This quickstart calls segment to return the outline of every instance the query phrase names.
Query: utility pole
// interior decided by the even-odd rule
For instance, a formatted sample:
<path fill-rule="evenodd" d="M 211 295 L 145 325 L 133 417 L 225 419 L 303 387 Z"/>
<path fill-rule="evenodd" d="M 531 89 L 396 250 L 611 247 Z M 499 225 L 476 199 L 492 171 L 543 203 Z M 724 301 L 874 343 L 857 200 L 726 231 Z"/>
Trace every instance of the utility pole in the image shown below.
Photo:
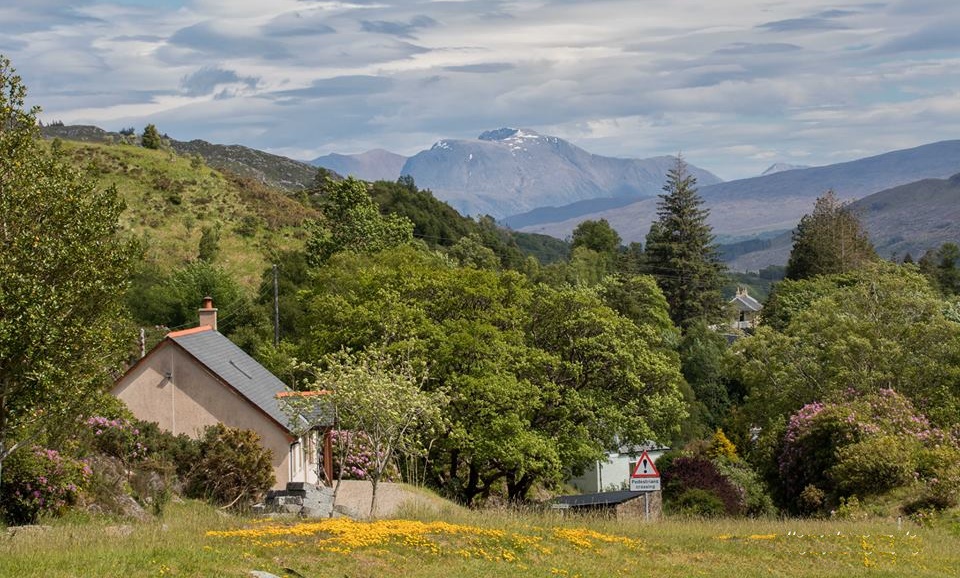
<path fill-rule="evenodd" d="M 278 266 L 274 263 L 272 267 L 273 271 L 273 280 L 274 302 L 274 345 L 278 346 L 280 337 L 279 320 L 279 308 L 278 285 Z"/>

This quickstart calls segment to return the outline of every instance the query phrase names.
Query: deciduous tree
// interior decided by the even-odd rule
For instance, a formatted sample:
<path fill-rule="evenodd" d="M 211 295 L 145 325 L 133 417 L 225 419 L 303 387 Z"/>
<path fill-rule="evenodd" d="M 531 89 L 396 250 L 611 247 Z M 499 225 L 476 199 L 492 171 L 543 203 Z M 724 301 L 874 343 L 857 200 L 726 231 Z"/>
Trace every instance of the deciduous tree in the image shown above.
<path fill-rule="evenodd" d="M 118 367 L 125 351 L 123 300 L 129 266 L 135 254 L 133 245 L 125 240 L 117 222 L 123 206 L 114 189 L 102 189 L 43 148 L 34 117 L 38 109 L 24 109 L 25 87 L 8 60 L 0 56 L 0 463 L 21 446 L 75 423 L 103 391 L 111 369 Z"/>

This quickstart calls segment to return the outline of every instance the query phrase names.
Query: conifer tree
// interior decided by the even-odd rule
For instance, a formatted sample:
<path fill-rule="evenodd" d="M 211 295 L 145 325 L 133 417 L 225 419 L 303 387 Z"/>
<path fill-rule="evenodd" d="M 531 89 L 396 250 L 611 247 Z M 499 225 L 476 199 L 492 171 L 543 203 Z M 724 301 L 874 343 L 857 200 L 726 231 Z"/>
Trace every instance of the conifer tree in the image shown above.
<path fill-rule="evenodd" d="M 876 259 L 877 255 L 858 219 L 836 196 L 831 189 L 816 200 L 813 212 L 803 217 L 793 235 L 793 245 L 786 269 L 786 278 L 794 280 L 805 279 L 818 275 L 844 273 L 857 269 L 865 263 Z"/>
<path fill-rule="evenodd" d="M 645 267 L 647 272 L 655 277 L 668 302 L 672 320 L 683 329 L 698 320 L 712 322 L 721 319 L 723 308 L 720 292 L 725 266 L 720 262 L 711 227 L 707 223 L 709 211 L 703 207 L 703 201 L 696 188 L 696 178 L 688 172 L 687 164 L 678 156 L 675 166 L 670 171 L 658 204 L 658 220 L 653 223 L 646 239 Z"/>
<path fill-rule="evenodd" d="M 154 124 L 148 124 L 144 129 L 141 139 L 141 143 L 144 148 L 152 149 L 156 150 L 162 148 L 162 139 L 158 130 Z"/>

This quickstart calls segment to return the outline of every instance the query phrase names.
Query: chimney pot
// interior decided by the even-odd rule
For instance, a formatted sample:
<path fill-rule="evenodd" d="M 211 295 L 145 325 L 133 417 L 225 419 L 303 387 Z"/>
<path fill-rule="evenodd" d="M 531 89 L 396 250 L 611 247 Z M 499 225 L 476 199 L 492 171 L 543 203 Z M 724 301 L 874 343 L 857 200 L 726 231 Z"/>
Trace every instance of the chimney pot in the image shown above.
<path fill-rule="evenodd" d="M 213 305 L 213 299 L 209 295 L 203 298 L 201 307 L 198 311 L 199 315 L 199 326 L 210 326 L 215 332 L 217 329 L 217 310 Z"/>

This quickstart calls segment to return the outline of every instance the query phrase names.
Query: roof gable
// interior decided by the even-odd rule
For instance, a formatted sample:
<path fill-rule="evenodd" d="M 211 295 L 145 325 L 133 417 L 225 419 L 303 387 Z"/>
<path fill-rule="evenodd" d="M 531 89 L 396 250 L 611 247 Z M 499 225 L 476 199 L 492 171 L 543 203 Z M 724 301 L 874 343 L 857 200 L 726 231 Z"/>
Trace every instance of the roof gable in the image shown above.
<path fill-rule="evenodd" d="M 745 293 L 738 293 L 730 302 L 737 306 L 739 310 L 754 311 L 760 311 L 762 308 L 762 304 L 752 297 Z"/>
<path fill-rule="evenodd" d="M 276 395 L 290 390 L 285 384 L 230 340 L 207 326 L 192 330 L 170 333 L 167 338 L 185 350 L 213 374 L 235 390 L 252 404 L 262 410 L 289 433 L 288 418 L 280 408 Z"/>

